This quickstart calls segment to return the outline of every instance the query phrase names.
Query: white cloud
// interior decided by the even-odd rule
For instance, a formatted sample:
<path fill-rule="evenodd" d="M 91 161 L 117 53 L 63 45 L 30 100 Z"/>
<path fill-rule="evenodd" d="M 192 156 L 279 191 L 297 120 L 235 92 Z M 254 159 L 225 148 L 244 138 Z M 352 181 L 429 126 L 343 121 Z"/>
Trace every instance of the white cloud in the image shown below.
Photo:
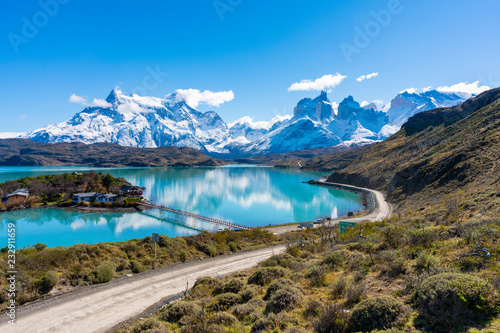
<path fill-rule="evenodd" d="M 27 119 L 27 115 L 23 114 L 22 113 L 19 117 L 20 120 L 24 120 Z"/>
<path fill-rule="evenodd" d="M 399 92 L 399 94 L 401 94 L 405 92 L 408 92 L 409 94 L 413 94 L 417 93 L 418 89 L 416 88 L 408 88 L 404 90 Z"/>
<path fill-rule="evenodd" d="M 324 75 L 323 77 L 319 78 L 314 81 L 308 80 L 303 80 L 297 83 L 293 83 L 288 89 L 289 92 L 296 91 L 313 91 L 311 90 L 320 91 L 329 89 L 334 88 L 340 84 L 347 76 L 342 75 L 338 73 L 335 75 Z"/>
<path fill-rule="evenodd" d="M 83 97 L 75 95 L 74 93 L 70 96 L 69 101 L 70 103 L 74 103 L 83 104 L 87 103 L 87 99 Z"/>
<path fill-rule="evenodd" d="M 178 100 L 183 100 L 189 105 L 193 107 L 198 107 L 198 105 L 203 103 L 212 106 L 218 107 L 224 103 L 234 100 L 234 95 L 233 91 L 228 91 L 214 92 L 207 90 L 202 92 L 197 89 L 179 89 L 175 91 Z"/>
<path fill-rule="evenodd" d="M 437 88 L 436 90 L 442 92 L 461 92 L 471 94 L 479 94 L 490 89 L 490 87 L 486 86 L 480 86 L 480 83 L 481 82 L 477 81 L 469 84 L 466 82 L 462 82 L 455 84 L 451 86 L 442 86 Z"/>
<path fill-rule="evenodd" d="M 24 134 L 23 132 L 0 132 L 0 139 L 15 138 L 20 136 Z"/>
<path fill-rule="evenodd" d="M 362 75 L 356 79 L 359 82 L 361 82 L 365 80 L 377 77 L 380 74 L 377 72 L 373 72 L 373 73 L 365 75 Z"/>
<path fill-rule="evenodd" d="M 105 99 L 98 99 L 94 98 L 94 100 L 90 103 L 88 102 L 87 97 L 85 97 L 79 96 L 73 93 L 70 97 L 69 100 L 70 103 L 75 103 L 80 104 L 85 106 L 96 107 L 111 107 L 112 105 L 104 100 Z"/>
<path fill-rule="evenodd" d="M 121 113 L 133 113 L 135 114 L 152 112 L 154 111 L 143 108 L 137 104 L 133 102 L 127 102 L 121 104 L 117 107 L 117 111 Z"/>

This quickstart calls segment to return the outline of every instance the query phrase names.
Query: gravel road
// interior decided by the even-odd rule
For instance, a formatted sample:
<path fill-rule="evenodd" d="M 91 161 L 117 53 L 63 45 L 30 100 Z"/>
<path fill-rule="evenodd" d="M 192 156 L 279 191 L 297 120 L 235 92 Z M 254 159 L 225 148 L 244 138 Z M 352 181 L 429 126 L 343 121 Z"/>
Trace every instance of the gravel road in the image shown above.
<path fill-rule="evenodd" d="M 355 192 L 364 191 L 370 191 L 373 197 L 375 206 L 373 210 L 369 213 L 360 217 L 352 218 L 340 218 L 332 220 L 332 223 L 338 223 L 340 220 L 348 222 L 359 222 L 368 220 L 373 221 L 379 221 L 390 217 L 392 213 L 392 208 L 389 203 L 385 199 L 383 193 L 375 190 L 342 184 L 330 183 L 323 181 L 319 181 L 315 183 L 318 185 L 336 187 L 341 187 Z M 284 234 L 293 231 L 301 230 L 297 224 L 292 224 L 290 225 L 285 225 L 276 227 L 266 228 L 269 232 L 277 234 Z M 314 227 L 320 227 L 320 224 L 315 224 Z"/>
<path fill-rule="evenodd" d="M 186 282 L 192 287 L 197 277 L 225 275 L 233 272 L 250 268 L 274 254 L 282 253 L 285 249 L 284 245 L 245 252 L 183 264 L 151 271 L 131 277 L 124 277 L 106 284 L 82 288 L 74 292 L 19 308 L 15 327 L 7 323 L 7 317 L 3 314 L 0 324 L 0 332 L 66 332 L 71 333 L 104 332 L 132 317 L 139 315 L 151 306 L 169 296 L 178 294 L 186 289 Z"/>

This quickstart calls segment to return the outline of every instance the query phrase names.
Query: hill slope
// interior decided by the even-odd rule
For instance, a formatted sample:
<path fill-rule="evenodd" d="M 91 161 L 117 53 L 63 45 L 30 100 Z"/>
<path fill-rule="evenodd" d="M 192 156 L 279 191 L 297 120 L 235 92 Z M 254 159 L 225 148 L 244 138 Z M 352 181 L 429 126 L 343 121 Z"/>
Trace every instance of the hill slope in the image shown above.
<path fill-rule="evenodd" d="M 144 166 L 213 166 L 225 164 L 225 162 L 208 156 L 193 148 L 183 147 L 139 148 L 121 146 L 116 144 L 102 143 L 88 145 L 81 143 L 57 143 L 53 144 L 36 142 L 25 139 L 5 139 L 0 141 L 0 165 L 11 166 L 56 165 L 89 165 L 97 167 Z"/>
<path fill-rule="evenodd" d="M 339 182 L 380 189 L 387 193 L 390 201 L 397 202 L 422 191 L 418 198 L 422 199 L 428 195 L 448 194 L 460 189 L 469 192 L 486 195 L 497 193 L 500 187 L 500 89 L 492 89 L 456 107 L 436 109 L 420 113 L 410 118 L 400 131 L 388 139 L 366 149 L 363 154 L 345 167 L 334 172 L 328 180 L 332 182 Z"/>

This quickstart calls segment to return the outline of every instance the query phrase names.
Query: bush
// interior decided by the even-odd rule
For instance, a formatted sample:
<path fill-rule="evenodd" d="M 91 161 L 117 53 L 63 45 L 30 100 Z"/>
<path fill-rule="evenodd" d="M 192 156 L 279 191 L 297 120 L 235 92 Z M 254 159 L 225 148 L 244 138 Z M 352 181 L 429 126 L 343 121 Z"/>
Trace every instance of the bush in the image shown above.
<path fill-rule="evenodd" d="M 167 333 L 168 331 L 164 330 L 162 326 L 161 322 L 159 322 L 154 318 L 148 318 L 143 320 L 136 323 L 134 327 L 131 331 L 134 333 L 145 332 L 159 332 L 157 333 L 163 332 Z"/>
<path fill-rule="evenodd" d="M 251 329 L 251 332 L 263 332 L 267 330 L 275 332 L 280 332 L 277 330 L 283 330 L 287 328 L 289 324 L 294 324 L 295 322 L 293 318 L 284 313 L 275 314 L 270 312 L 266 317 L 262 318 L 255 322 Z"/>
<path fill-rule="evenodd" d="M 272 282 L 267 289 L 264 299 L 268 299 L 277 291 L 282 288 L 286 287 L 290 287 L 297 288 L 296 284 L 292 281 L 288 279 L 284 278 L 280 279 L 279 279 Z"/>
<path fill-rule="evenodd" d="M 98 266 L 94 272 L 94 283 L 103 283 L 108 282 L 113 279 L 114 275 L 116 271 L 116 267 L 114 263 L 109 261 L 103 263 Z"/>
<path fill-rule="evenodd" d="M 228 246 L 231 252 L 237 252 L 238 248 L 238 247 L 234 242 L 230 242 L 229 241 Z"/>
<path fill-rule="evenodd" d="M 246 285 L 240 290 L 238 294 L 242 297 L 242 301 L 245 302 L 247 302 L 254 298 L 259 293 L 261 289 L 259 286 L 255 285 Z"/>
<path fill-rule="evenodd" d="M 256 284 L 262 286 L 266 285 L 276 279 L 285 277 L 289 271 L 281 267 L 264 267 L 257 270 L 249 277 L 248 282 L 250 284 Z"/>
<path fill-rule="evenodd" d="M 365 300 L 355 306 L 352 311 L 351 320 L 350 320 L 353 331 L 369 332 L 376 329 L 387 329 L 392 327 L 399 321 L 401 320 L 406 311 L 403 304 L 398 300 L 390 296 L 380 296 Z"/>
<path fill-rule="evenodd" d="M 301 304 L 303 300 L 303 294 L 299 289 L 291 287 L 282 287 L 275 292 L 271 297 L 267 303 L 265 311 L 267 312 L 278 313 L 285 310 L 290 310 Z"/>
<path fill-rule="evenodd" d="M 350 284 L 348 288 L 347 287 L 346 298 L 346 305 L 350 306 L 359 303 L 364 295 L 365 287 L 363 284 Z"/>
<path fill-rule="evenodd" d="M 321 266 L 313 265 L 306 274 L 305 277 L 309 279 L 310 281 L 311 286 L 315 286 L 317 287 L 325 285 L 326 281 L 327 271 L 324 266 Z"/>
<path fill-rule="evenodd" d="M 238 279 L 234 278 L 228 282 L 224 285 L 220 286 L 214 290 L 214 295 L 216 295 L 224 293 L 239 293 L 239 291 L 243 288 L 244 284 L 244 282 Z"/>
<path fill-rule="evenodd" d="M 141 263 L 135 260 L 130 261 L 131 271 L 136 274 L 144 271 L 144 269 Z"/>
<path fill-rule="evenodd" d="M 297 268 L 301 265 L 301 261 L 287 253 L 283 253 L 281 254 L 275 255 L 267 259 L 261 263 L 261 266 L 268 267 L 280 266 L 284 268 L 293 268 L 291 269 Z"/>
<path fill-rule="evenodd" d="M 265 302 L 260 299 L 256 299 L 247 303 L 234 306 L 232 313 L 240 320 L 247 323 L 253 323 L 262 317 L 261 309 L 265 306 Z"/>
<path fill-rule="evenodd" d="M 417 257 L 416 262 L 416 269 L 421 270 L 429 270 L 434 267 L 435 267 L 437 262 L 435 258 L 425 253 L 422 253 Z"/>
<path fill-rule="evenodd" d="M 322 264 L 327 266 L 333 269 L 336 269 L 340 267 L 344 264 L 345 260 L 345 258 L 343 254 L 339 251 L 335 251 L 335 252 L 328 253 L 322 260 Z"/>
<path fill-rule="evenodd" d="M 214 257 L 216 255 L 217 251 L 216 247 L 212 245 L 206 244 L 201 244 L 199 247 L 200 251 L 201 251 L 206 254 L 206 255 L 210 257 Z"/>
<path fill-rule="evenodd" d="M 159 319 L 165 321 L 172 323 L 176 323 L 180 321 L 184 316 L 193 315 L 199 312 L 201 309 L 196 303 L 192 302 L 180 301 L 172 303 L 162 310 L 159 315 Z"/>
<path fill-rule="evenodd" d="M 326 308 L 320 317 L 315 321 L 313 326 L 314 332 L 319 333 L 340 333 L 347 332 L 348 325 L 349 321 L 349 317 L 348 312 L 343 309 L 340 305 L 336 304 L 335 305 L 330 304 Z"/>
<path fill-rule="evenodd" d="M 321 301 L 314 298 L 309 298 L 306 304 L 304 311 L 304 317 L 308 318 L 311 317 L 316 317 L 320 315 L 322 313 L 323 309 L 323 304 Z"/>
<path fill-rule="evenodd" d="M 59 280 L 59 276 L 57 272 L 50 270 L 46 272 L 42 275 L 42 276 L 37 282 L 37 289 L 40 294 L 45 294 L 49 293 L 58 282 Z"/>
<path fill-rule="evenodd" d="M 218 311 L 225 311 L 237 304 L 243 303 L 242 302 L 242 298 L 238 294 L 230 293 L 224 293 L 213 298 L 212 303 L 210 306 L 211 310 Z"/>
<path fill-rule="evenodd" d="M 340 276 L 339 278 L 330 285 L 330 287 L 332 290 L 332 298 L 335 299 L 339 299 L 343 297 L 346 293 L 349 285 L 348 280 L 344 276 Z"/>
<path fill-rule="evenodd" d="M 186 252 L 182 250 L 179 253 L 179 255 L 181 262 L 184 262 L 182 263 L 186 262 L 187 258 Z"/>
<path fill-rule="evenodd" d="M 432 276 L 423 281 L 417 289 L 415 293 L 418 307 L 421 317 L 433 326 L 435 331 L 442 331 L 458 325 L 470 324 L 475 322 L 483 316 L 487 316 L 494 310 L 495 302 L 495 295 L 490 285 L 485 281 L 478 277 L 457 273 L 445 273 Z"/>
<path fill-rule="evenodd" d="M 236 317 L 226 312 L 220 312 L 213 315 L 213 316 L 209 318 L 209 323 L 212 324 L 223 326 L 231 326 L 237 324 L 238 322 L 237 318 Z"/>

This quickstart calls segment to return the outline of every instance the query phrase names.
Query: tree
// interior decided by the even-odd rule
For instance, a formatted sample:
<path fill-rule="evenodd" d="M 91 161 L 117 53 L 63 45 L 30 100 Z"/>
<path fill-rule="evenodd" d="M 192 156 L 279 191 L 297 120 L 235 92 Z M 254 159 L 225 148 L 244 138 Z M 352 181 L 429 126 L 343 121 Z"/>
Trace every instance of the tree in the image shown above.
<path fill-rule="evenodd" d="M 102 183 L 104 187 L 106 187 L 107 192 L 109 192 L 110 187 L 113 182 L 113 178 L 110 174 L 109 172 L 103 177 L 102 178 Z"/>

